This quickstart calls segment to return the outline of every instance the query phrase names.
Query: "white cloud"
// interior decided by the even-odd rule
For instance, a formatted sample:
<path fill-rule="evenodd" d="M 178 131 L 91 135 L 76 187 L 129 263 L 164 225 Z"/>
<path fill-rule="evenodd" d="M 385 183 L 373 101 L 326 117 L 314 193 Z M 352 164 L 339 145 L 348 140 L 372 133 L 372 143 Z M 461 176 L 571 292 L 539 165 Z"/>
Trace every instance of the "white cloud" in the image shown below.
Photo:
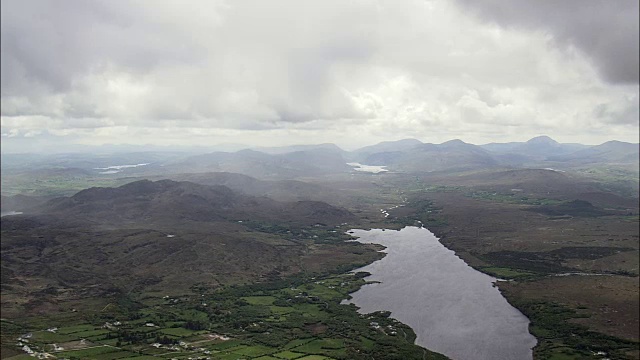
<path fill-rule="evenodd" d="M 365 143 L 408 136 L 435 142 L 458 138 L 473 142 L 521 140 L 544 132 L 556 138 L 600 143 L 614 136 L 622 140 L 637 141 L 638 85 L 613 85 L 602 81 L 589 59 L 571 46 L 557 47 L 552 34 L 537 29 L 503 28 L 466 14 L 452 2 L 444 1 L 267 2 L 247 1 L 221 2 L 144 1 L 120 2 L 66 0 L 61 2 L 2 2 L 2 133 L 17 136 L 66 136 L 85 143 L 129 142 L 134 143 L 209 144 L 216 141 L 266 144 L 312 142 Z"/>

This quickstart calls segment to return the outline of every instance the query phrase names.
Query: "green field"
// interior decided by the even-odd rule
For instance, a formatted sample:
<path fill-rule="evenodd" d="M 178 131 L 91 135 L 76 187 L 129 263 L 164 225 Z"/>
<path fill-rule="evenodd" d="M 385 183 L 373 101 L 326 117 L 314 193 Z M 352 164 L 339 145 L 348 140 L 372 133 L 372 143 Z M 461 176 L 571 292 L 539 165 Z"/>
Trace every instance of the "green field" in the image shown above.
<path fill-rule="evenodd" d="M 284 351 L 272 355 L 275 357 L 281 359 L 287 359 L 291 360 L 299 358 L 306 355 L 304 353 L 300 353 L 291 351 Z"/>
<path fill-rule="evenodd" d="M 344 340 L 340 339 L 319 339 L 310 342 L 301 346 L 295 348 L 295 350 L 304 353 L 314 355 L 318 355 L 335 356 L 339 358 L 343 358 L 347 356 L 347 355 L 344 349 L 345 347 Z"/>
<path fill-rule="evenodd" d="M 160 333 L 168 335 L 172 335 L 178 337 L 187 337 L 192 335 L 198 333 L 198 331 L 187 329 L 181 327 L 177 327 L 175 328 L 164 328 L 159 330 Z"/>
<path fill-rule="evenodd" d="M 529 272 L 513 270 L 513 269 L 501 267 L 483 267 L 479 269 L 492 276 L 503 279 L 513 279 L 525 277 L 534 275 L 533 273 Z"/>
<path fill-rule="evenodd" d="M 331 360 L 332 358 L 326 356 L 318 355 L 308 355 L 298 359 L 296 360 Z"/>
<path fill-rule="evenodd" d="M 258 345 L 253 345 L 255 346 L 250 346 L 237 350 L 233 350 L 233 353 L 244 355 L 251 358 L 269 354 L 271 354 L 277 350 L 277 349 L 269 347 Z"/>
<path fill-rule="evenodd" d="M 412 344 L 414 333 L 407 327 L 397 329 L 410 335 L 406 337 L 392 336 L 372 329 L 369 324 L 373 318 L 382 325 L 400 326 L 388 314 L 374 313 L 368 318 L 361 317 L 352 306 L 339 304 L 341 300 L 364 283 L 361 275 L 349 274 L 316 278 L 294 278 L 287 282 L 230 287 L 223 291 L 211 292 L 186 298 L 178 305 L 152 301 L 153 306 L 143 307 L 134 313 L 118 315 L 119 325 L 105 330 L 100 324 L 113 321 L 113 315 L 95 315 L 91 323 L 68 324 L 60 330 L 63 334 L 41 331 L 33 332 L 33 350 L 50 350 L 53 343 L 72 342 L 81 347 L 80 339 L 91 337 L 90 347 L 61 351 L 55 355 L 72 359 L 87 359 L 110 360 L 133 357 L 185 358 L 205 355 L 214 359 L 278 359 L 282 360 L 313 359 L 349 359 L 351 351 L 379 358 L 385 350 L 378 343 L 393 344 L 408 355 L 407 359 L 422 359 L 425 350 Z M 159 327 L 144 326 L 148 322 L 152 322 Z M 232 339 L 218 339 L 220 333 Z M 206 307 L 202 303 L 213 304 Z"/>
<path fill-rule="evenodd" d="M 58 335 L 59 334 L 68 334 L 77 333 L 85 331 L 95 330 L 96 326 L 89 324 L 83 324 L 81 325 L 63 327 L 57 330 Z"/>
<path fill-rule="evenodd" d="M 247 297 L 242 298 L 250 304 L 253 305 L 272 305 L 276 298 L 272 296 L 251 296 Z"/>
<path fill-rule="evenodd" d="M 95 358 L 100 355 L 111 353 L 115 353 L 121 351 L 117 348 L 103 345 L 104 346 L 98 346 L 84 349 L 80 350 L 67 351 L 63 351 L 57 354 L 64 357 L 73 358 Z"/>

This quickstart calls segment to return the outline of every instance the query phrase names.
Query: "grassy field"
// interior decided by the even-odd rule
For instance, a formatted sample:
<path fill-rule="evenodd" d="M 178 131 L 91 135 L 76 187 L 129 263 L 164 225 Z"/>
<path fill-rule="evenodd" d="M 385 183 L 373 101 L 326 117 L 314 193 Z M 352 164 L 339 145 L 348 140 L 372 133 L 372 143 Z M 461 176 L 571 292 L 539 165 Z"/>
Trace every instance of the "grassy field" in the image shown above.
<path fill-rule="evenodd" d="M 298 277 L 276 283 L 229 287 L 221 291 L 198 288 L 204 292 L 182 297 L 178 304 L 165 297 L 163 302 L 153 301 L 153 307 L 142 307 L 132 313 L 118 315 L 95 313 L 89 323 L 70 323 L 57 329 L 58 334 L 47 331 L 32 332 L 30 347 L 37 352 L 46 352 L 71 359 L 93 359 L 106 360 L 131 357 L 182 358 L 205 356 L 216 359 L 348 359 L 380 357 L 403 359 L 422 359 L 426 353 L 428 359 L 445 359 L 440 355 L 429 352 L 413 344 L 414 335 L 410 328 L 389 318 L 387 313 L 375 313 L 363 318 L 353 305 L 341 305 L 340 301 L 364 283 L 361 274 L 342 274 L 320 277 Z M 409 337 L 398 336 L 370 326 L 372 319 L 401 333 L 408 333 Z M 54 350 L 54 342 L 58 347 L 74 344 L 73 349 Z M 90 342 L 80 341 L 90 335 L 97 337 Z M 109 329 L 99 326 L 107 322 L 111 325 Z M 390 347 L 397 355 L 388 357 Z M 145 326 L 148 322 L 158 326 Z M 172 327 L 161 327 L 169 323 Z"/>

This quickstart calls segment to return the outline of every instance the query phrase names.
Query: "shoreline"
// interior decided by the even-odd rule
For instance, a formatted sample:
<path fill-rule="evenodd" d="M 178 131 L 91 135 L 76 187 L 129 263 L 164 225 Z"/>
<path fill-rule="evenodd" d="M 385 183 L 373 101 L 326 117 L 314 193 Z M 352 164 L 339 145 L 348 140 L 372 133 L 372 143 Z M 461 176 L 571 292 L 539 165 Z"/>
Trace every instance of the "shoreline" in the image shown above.
<path fill-rule="evenodd" d="M 373 238 L 367 238 L 363 235 L 359 236 L 349 232 L 351 236 L 358 236 L 359 242 L 367 244 L 375 244 L 386 247 L 393 257 L 395 262 L 400 261 L 405 261 L 400 265 L 389 263 L 385 267 L 383 264 L 375 265 L 378 261 L 363 267 L 356 270 L 373 273 L 365 279 L 373 277 L 373 281 L 380 283 L 380 278 L 383 283 L 388 282 L 382 285 L 386 290 L 376 286 L 376 289 L 367 289 L 363 286 L 359 291 L 362 292 L 364 288 L 366 292 L 360 294 L 365 298 L 357 299 L 350 299 L 349 303 L 354 304 L 360 308 L 363 313 L 373 309 L 391 312 L 391 316 L 407 324 L 413 328 L 416 333 L 416 344 L 425 348 L 434 350 L 456 358 L 466 358 L 470 359 L 477 358 L 473 352 L 481 343 L 476 344 L 465 353 L 468 355 L 462 355 L 466 351 L 460 349 L 460 344 L 469 344 L 468 340 L 456 340 L 463 332 L 461 328 L 457 335 L 443 338 L 438 335 L 441 330 L 444 335 L 445 327 L 447 332 L 461 325 L 455 325 L 459 316 L 466 318 L 471 315 L 471 319 L 480 316 L 479 320 L 489 308 L 492 314 L 496 310 L 499 314 L 506 310 L 508 314 L 512 314 L 507 317 L 497 316 L 504 319 L 497 322 L 494 320 L 482 320 L 483 336 L 488 336 L 482 339 L 482 344 L 485 348 L 486 354 L 484 358 L 490 359 L 496 357 L 490 353 L 497 350 L 490 350 L 491 346 L 485 345 L 494 342 L 501 342 L 494 347 L 504 349 L 511 354 L 505 356 L 515 356 L 520 359 L 532 357 L 532 349 L 538 340 L 529 332 L 530 319 L 521 311 L 515 307 L 502 295 L 500 291 L 494 290 L 499 279 L 483 272 L 478 271 L 472 267 L 454 251 L 448 248 L 428 229 L 423 226 L 404 226 L 397 230 L 393 230 L 387 234 L 382 231 L 388 230 L 380 228 L 360 231 L 376 232 Z M 406 277 L 413 277 L 404 273 L 409 269 L 413 269 L 412 265 L 414 260 L 409 260 L 412 258 L 400 258 L 401 254 L 408 249 L 396 248 L 391 248 L 389 241 L 393 241 L 393 233 L 397 231 L 398 234 L 403 230 L 413 231 L 409 234 L 401 235 L 398 239 L 402 242 L 410 241 L 416 245 L 415 241 L 420 242 L 420 237 L 424 234 L 422 230 L 433 236 L 433 243 L 430 238 L 428 242 L 418 246 L 425 249 L 423 251 L 433 252 L 437 248 L 442 249 L 435 252 L 436 256 L 441 257 L 443 262 L 449 262 L 448 258 L 451 256 L 457 259 L 457 267 L 464 269 L 462 273 L 457 272 L 461 270 L 455 270 L 451 269 L 456 276 L 463 276 L 459 280 L 463 280 L 463 283 L 470 284 L 474 284 L 474 292 L 472 297 L 464 301 L 471 301 L 474 303 L 478 300 L 486 302 L 484 311 L 476 310 L 476 305 L 467 304 L 455 310 L 451 309 L 447 311 L 452 311 L 454 312 L 444 314 L 444 318 L 438 317 L 441 312 L 440 307 L 446 305 L 440 300 L 444 294 L 445 298 L 448 296 L 458 297 L 455 285 L 445 285 L 453 280 L 445 276 L 439 280 L 438 271 L 428 277 L 428 280 L 409 281 L 388 275 L 388 273 L 398 273 Z M 511 326 L 519 327 L 520 330 L 513 329 L 510 333 L 519 338 L 517 340 L 505 343 L 501 341 L 505 338 L 501 335 L 491 335 L 487 332 L 485 327 L 490 324 L 494 324 L 493 331 L 500 331 Z M 427 307 L 424 311 L 417 313 L 418 309 L 411 309 L 416 305 L 410 305 L 415 301 L 411 300 L 405 300 L 405 297 L 413 297 L 418 296 L 416 299 L 425 299 Z M 526 344 L 528 340 L 531 346 L 524 349 L 510 348 L 516 344 Z M 416 272 L 409 270 L 414 274 L 413 278 L 422 278 L 421 273 L 425 271 L 429 272 L 426 267 L 422 272 Z M 411 256 L 417 256 L 414 254 L 420 254 L 421 250 L 413 250 Z M 426 289 L 421 291 L 409 290 L 414 287 Z M 402 236 L 408 236 L 413 240 L 402 240 Z M 437 267 L 443 263 L 435 262 L 432 266 Z M 430 334 L 428 338 L 424 338 L 425 330 Z M 429 263 L 434 258 L 425 259 L 425 263 Z M 521 320 L 527 322 L 523 330 Z M 405 270 L 400 270 L 405 264 L 409 264 Z M 387 238 L 386 242 L 381 243 L 377 241 Z M 404 295 L 398 297 L 396 291 Z M 456 350 L 448 350 L 442 351 L 447 348 Z M 449 255 L 440 254 L 441 251 Z M 521 352 L 529 353 L 525 356 Z M 441 320 L 436 321 L 434 316 Z M 502 311 L 503 305 L 507 307 Z M 428 291 L 428 295 L 422 291 Z M 430 300 L 436 300 L 435 304 Z M 420 230 L 420 234 L 415 232 Z M 372 269 L 372 265 L 377 268 Z M 374 269 L 378 271 L 377 273 L 373 271 Z M 368 299 L 363 304 L 364 299 Z M 480 288 L 485 290 L 478 291 Z M 431 291 L 437 291 L 432 294 Z M 387 259 L 385 256 L 382 260 Z M 407 322 L 410 318 L 412 321 Z M 392 294 L 396 294 L 395 298 Z M 467 295 L 459 295 L 465 297 Z M 408 293 L 403 293 L 408 290 Z M 423 336 L 422 340 L 419 339 Z"/>

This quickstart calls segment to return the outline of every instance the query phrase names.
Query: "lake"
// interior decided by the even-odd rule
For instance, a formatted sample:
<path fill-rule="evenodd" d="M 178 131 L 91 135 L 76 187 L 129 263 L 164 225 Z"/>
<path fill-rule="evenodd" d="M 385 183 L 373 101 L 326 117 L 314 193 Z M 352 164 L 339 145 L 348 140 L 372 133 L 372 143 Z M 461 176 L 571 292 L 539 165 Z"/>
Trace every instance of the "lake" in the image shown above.
<path fill-rule="evenodd" d="M 103 171 L 98 173 L 101 174 L 115 174 L 120 172 L 124 169 L 130 168 L 134 168 L 148 165 L 151 163 L 141 163 L 139 164 L 119 165 L 115 165 L 104 167 L 98 168 L 94 168 L 94 170 L 105 170 Z"/>
<path fill-rule="evenodd" d="M 386 247 L 384 258 L 355 271 L 366 271 L 372 274 L 365 280 L 381 282 L 364 286 L 353 294 L 349 302 L 359 306 L 361 314 L 381 310 L 391 311 L 392 317 L 412 327 L 417 335 L 416 344 L 441 353 L 455 360 L 467 360 L 532 359 L 532 349 L 537 340 L 528 332 L 529 319 L 510 305 L 493 284 L 496 279 L 473 269 L 438 241 L 434 234 L 425 228 L 406 227 L 401 230 L 351 230 L 350 234 L 358 237 L 359 242 L 380 244 Z"/>
<path fill-rule="evenodd" d="M 8 216 L 17 215 L 23 214 L 23 212 L 15 211 L 8 211 L 4 212 L 0 212 L 0 217 Z"/>
<path fill-rule="evenodd" d="M 373 173 L 375 174 L 383 172 L 387 172 L 386 166 L 366 165 L 358 163 L 353 162 L 351 163 L 347 163 L 347 165 L 354 167 L 354 171 L 365 172 Z"/>

